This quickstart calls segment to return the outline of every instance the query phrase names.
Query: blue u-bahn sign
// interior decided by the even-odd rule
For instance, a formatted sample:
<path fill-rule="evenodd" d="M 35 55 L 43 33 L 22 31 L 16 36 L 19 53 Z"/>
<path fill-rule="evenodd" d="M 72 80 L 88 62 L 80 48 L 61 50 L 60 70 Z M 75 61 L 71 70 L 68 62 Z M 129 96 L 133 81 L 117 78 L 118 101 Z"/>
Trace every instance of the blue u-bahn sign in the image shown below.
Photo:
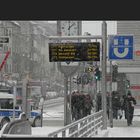
<path fill-rule="evenodd" d="M 109 38 L 109 52 L 108 56 L 109 60 L 132 60 L 133 58 L 133 49 L 134 51 L 133 45 L 134 47 L 133 42 L 133 35 L 110 35 Z"/>

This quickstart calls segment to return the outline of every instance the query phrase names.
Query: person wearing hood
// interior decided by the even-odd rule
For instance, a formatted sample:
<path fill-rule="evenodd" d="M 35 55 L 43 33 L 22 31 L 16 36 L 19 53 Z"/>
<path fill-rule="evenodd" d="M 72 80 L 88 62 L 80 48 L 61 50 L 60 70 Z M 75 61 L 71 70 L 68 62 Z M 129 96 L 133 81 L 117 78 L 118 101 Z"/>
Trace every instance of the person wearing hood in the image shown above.
<path fill-rule="evenodd" d="M 125 109 L 126 113 L 127 124 L 128 126 L 132 125 L 133 116 L 134 112 L 134 106 L 136 105 L 136 101 L 134 97 L 132 96 L 131 91 L 128 91 L 127 97 L 126 97 L 124 101 L 123 108 Z"/>

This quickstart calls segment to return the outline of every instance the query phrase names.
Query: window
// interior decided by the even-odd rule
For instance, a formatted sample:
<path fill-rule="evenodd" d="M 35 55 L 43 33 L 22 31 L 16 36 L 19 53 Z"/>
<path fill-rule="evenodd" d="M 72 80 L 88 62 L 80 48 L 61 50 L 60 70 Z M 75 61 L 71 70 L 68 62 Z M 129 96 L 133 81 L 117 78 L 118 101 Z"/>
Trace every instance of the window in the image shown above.
<path fill-rule="evenodd" d="M 10 36 L 11 38 L 12 34 L 12 28 L 6 28 L 5 26 L 4 31 L 4 35 L 6 36 Z"/>

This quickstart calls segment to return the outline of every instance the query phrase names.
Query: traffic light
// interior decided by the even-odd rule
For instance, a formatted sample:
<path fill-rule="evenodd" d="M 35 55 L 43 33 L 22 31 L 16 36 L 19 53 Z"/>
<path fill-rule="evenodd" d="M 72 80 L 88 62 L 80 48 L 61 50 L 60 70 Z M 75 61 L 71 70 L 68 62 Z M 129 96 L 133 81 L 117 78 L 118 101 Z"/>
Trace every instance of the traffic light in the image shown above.
<path fill-rule="evenodd" d="M 118 65 L 112 65 L 112 82 L 116 82 L 117 81 L 118 71 Z"/>
<path fill-rule="evenodd" d="M 98 67 L 95 69 L 95 74 L 94 72 L 95 78 L 96 80 L 100 80 L 101 74 L 101 73 Z"/>
<path fill-rule="evenodd" d="M 130 80 L 126 80 L 126 88 L 130 88 Z"/>

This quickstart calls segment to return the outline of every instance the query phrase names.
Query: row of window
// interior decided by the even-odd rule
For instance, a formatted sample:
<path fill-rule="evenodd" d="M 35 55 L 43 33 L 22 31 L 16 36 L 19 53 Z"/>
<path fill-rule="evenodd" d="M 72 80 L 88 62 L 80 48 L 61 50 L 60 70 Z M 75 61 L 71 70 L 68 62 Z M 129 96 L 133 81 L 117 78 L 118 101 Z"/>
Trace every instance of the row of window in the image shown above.
<path fill-rule="evenodd" d="M 6 27 L 0 27 L 0 36 L 7 36 L 11 37 L 12 35 L 12 28 L 8 27 L 10 28 Z"/>
<path fill-rule="evenodd" d="M 7 64 L 7 62 L 4 66 L 4 71 L 7 73 L 11 73 L 12 71 L 12 64 Z"/>

